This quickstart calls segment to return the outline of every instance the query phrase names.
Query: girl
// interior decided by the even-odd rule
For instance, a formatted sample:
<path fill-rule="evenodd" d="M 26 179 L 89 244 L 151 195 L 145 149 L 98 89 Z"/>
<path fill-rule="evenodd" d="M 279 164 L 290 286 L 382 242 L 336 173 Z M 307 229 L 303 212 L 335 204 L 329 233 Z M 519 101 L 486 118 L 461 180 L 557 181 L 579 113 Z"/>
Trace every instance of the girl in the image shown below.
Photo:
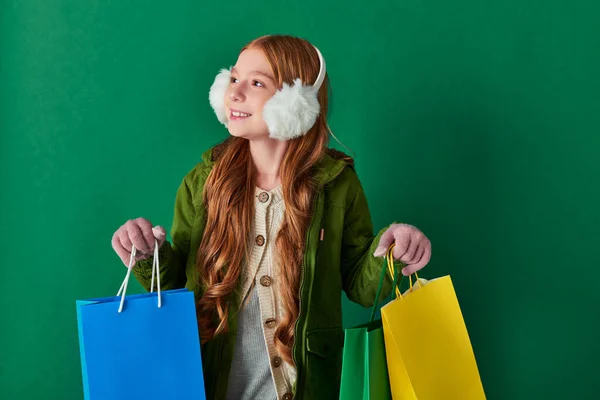
<path fill-rule="evenodd" d="M 345 291 L 349 299 L 366 307 L 374 303 L 384 253 L 395 242 L 394 257 L 407 265 L 402 271 L 406 276 L 425 266 L 430 258 L 430 242 L 417 228 L 404 224 L 391 224 L 374 236 L 367 200 L 354 168 L 353 158 L 328 147 L 328 79 L 322 54 L 308 42 L 296 37 L 274 35 L 259 38 L 244 46 L 232 70 L 221 70 L 211 88 L 209 98 L 218 118 L 227 128 L 231 137 L 205 152 L 200 163 L 185 176 L 177 192 L 171 233 L 172 243 L 165 241 L 165 230 L 142 218 L 128 221 L 114 233 L 112 245 L 126 266 L 134 245 L 138 255 L 133 272 L 142 285 L 149 289 L 152 269 L 151 254 L 157 239 L 159 247 L 162 289 L 187 287 L 195 292 L 207 397 L 211 399 L 331 399 L 339 397 L 339 389 L 343 340 L 341 292 Z"/>

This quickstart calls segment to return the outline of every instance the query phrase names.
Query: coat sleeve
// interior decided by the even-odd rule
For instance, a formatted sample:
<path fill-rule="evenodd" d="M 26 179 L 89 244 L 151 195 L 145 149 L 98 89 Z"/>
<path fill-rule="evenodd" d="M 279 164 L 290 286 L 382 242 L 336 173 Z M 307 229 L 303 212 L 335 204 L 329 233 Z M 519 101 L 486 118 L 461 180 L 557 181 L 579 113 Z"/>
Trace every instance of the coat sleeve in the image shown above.
<path fill-rule="evenodd" d="M 379 282 L 381 270 L 384 266 L 384 257 L 377 257 L 373 256 L 382 235 L 389 226 L 382 229 L 374 236 L 373 225 L 367 200 L 362 186 L 355 171 L 352 168 L 348 205 L 345 213 L 342 240 L 341 269 L 343 289 L 350 300 L 369 308 L 374 303 Z M 390 293 L 392 282 L 390 275 L 386 274 L 381 298 L 385 298 Z"/>
<path fill-rule="evenodd" d="M 193 180 L 189 174 L 182 181 L 177 191 L 174 209 L 174 215 L 170 232 L 172 244 L 166 240 L 159 250 L 160 271 L 161 289 L 167 290 L 172 289 L 183 288 L 186 283 L 186 265 L 190 249 L 191 232 L 196 212 L 193 201 Z M 152 270 L 153 256 L 147 259 L 138 261 L 132 271 L 139 282 L 146 290 L 150 290 L 152 275 Z"/>

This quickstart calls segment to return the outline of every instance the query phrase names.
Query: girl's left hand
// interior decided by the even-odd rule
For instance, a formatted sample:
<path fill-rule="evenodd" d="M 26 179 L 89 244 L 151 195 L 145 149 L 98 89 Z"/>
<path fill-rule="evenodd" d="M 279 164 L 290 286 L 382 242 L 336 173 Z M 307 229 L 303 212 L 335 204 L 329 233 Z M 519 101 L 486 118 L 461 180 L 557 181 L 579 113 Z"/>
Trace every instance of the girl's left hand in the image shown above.
<path fill-rule="evenodd" d="M 376 257 L 384 256 L 392 243 L 396 243 L 393 252 L 393 258 L 407 265 L 402 270 L 403 275 L 407 276 L 423 268 L 429 262 L 431 255 L 431 244 L 428 238 L 419 230 L 415 227 L 407 224 L 392 224 L 382 235 L 378 246 L 373 255 Z"/>

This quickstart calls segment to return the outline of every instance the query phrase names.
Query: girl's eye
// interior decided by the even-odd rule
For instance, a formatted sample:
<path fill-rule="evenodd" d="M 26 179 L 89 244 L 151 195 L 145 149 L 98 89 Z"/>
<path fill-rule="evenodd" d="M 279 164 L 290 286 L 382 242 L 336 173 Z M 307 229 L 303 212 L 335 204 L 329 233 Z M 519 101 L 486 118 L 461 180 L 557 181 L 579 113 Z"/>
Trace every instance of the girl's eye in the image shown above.
<path fill-rule="evenodd" d="M 259 81 L 255 80 L 252 83 L 252 85 L 259 87 L 265 87 L 263 83 Z M 230 77 L 230 83 L 238 83 L 238 82 L 237 78 L 234 77 Z"/>

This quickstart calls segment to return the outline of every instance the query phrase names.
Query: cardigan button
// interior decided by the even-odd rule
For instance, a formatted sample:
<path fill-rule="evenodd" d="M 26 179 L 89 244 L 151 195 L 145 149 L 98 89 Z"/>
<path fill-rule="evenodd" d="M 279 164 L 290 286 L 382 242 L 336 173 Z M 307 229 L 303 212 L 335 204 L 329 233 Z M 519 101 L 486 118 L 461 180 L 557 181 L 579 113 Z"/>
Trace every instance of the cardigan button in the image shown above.
<path fill-rule="evenodd" d="M 282 396 L 282 400 L 291 400 L 293 399 L 293 395 L 290 393 L 286 393 Z"/>
<path fill-rule="evenodd" d="M 258 198 L 261 203 L 263 203 L 267 202 L 269 198 L 269 194 L 266 192 L 261 192 L 258 197 Z"/>
<path fill-rule="evenodd" d="M 276 320 L 274 318 L 270 318 L 265 321 L 265 324 L 267 327 L 272 329 L 273 328 L 276 326 Z"/>
<path fill-rule="evenodd" d="M 265 275 L 260 278 L 260 284 L 263 286 L 267 287 L 271 285 L 272 283 L 272 279 L 270 276 L 266 275 Z"/>
<path fill-rule="evenodd" d="M 265 240 L 264 236 L 260 235 L 258 235 L 255 241 L 258 246 L 263 246 L 265 242 Z"/>
<path fill-rule="evenodd" d="M 281 363 L 282 363 L 282 359 L 280 357 L 276 356 L 274 358 L 273 356 L 272 363 L 273 367 L 277 368 L 280 367 Z"/>

